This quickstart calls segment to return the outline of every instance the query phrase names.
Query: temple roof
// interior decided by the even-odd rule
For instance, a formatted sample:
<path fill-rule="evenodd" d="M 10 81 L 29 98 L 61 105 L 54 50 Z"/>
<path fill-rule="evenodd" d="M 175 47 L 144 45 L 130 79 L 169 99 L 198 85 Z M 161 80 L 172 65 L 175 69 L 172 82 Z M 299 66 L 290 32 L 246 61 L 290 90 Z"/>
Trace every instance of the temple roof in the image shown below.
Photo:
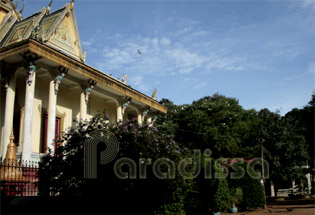
<path fill-rule="evenodd" d="M 51 1 L 48 6 L 28 17 L 22 19 L 21 12 L 18 12 L 15 4 L 8 0 L 1 0 L 1 8 L 0 19 L 1 23 L 0 28 L 0 48 L 31 38 L 43 43 L 79 61 L 84 62 L 85 60 L 85 54 L 82 53 L 80 40 L 72 1 L 59 10 L 50 13 L 50 9 Z"/>
<path fill-rule="evenodd" d="M 22 18 L 21 14 L 23 8 L 17 12 L 17 0 L 15 4 L 8 0 L 1 0 L 0 11 L 0 61 L 5 59 L 9 63 L 16 63 L 21 66 L 22 55 L 27 52 L 31 52 L 43 58 L 42 62 L 48 60 L 51 65 L 59 65 L 69 69 L 69 73 L 73 73 L 73 78 L 77 83 L 82 82 L 86 79 L 90 79 L 97 82 L 101 92 L 106 92 L 116 98 L 121 98 L 127 96 L 133 99 L 134 103 L 140 107 L 145 106 L 150 106 L 152 111 L 167 112 L 167 108 L 156 101 L 156 98 L 152 98 L 132 88 L 125 83 L 93 68 L 85 64 L 85 58 L 86 52 L 82 53 L 81 45 L 73 6 L 74 6 L 73 0 L 60 9 L 50 13 L 51 0 L 48 6 L 26 18 Z M 68 73 L 67 77 L 70 77 Z"/>

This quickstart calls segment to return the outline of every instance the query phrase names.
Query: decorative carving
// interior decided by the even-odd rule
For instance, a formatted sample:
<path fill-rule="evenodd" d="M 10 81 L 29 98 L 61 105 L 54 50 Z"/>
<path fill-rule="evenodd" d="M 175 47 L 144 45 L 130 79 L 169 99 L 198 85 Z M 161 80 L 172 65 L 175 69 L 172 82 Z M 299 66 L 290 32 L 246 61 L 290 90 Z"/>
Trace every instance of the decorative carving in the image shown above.
<path fill-rule="evenodd" d="M 157 100 L 157 95 L 156 97 L 157 93 L 157 89 L 155 88 L 152 94 L 152 98 L 155 100 Z"/>
<path fill-rule="evenodd" d="M 129 94 L 134 96 L 132 97 L 137 97 L 139 101 L 145 103 L 152 102 L 147 98 L 148 97 L 137 91 L 131 91 L 127 89 L 121 88 L 121 85 L 114 80 L 114 78 L 108 78 L 108 75 L 99 72 L 89 67 L 84 65 L 80 62 L 76 61 L 71 58 L 44 45 L 31 40 L 24 42 L 27 44 L 21 48 L 26 49 L 27 45 L 31 45 L 32 47 L 36 48 L 37 52 L 39 55 L 48 59 L 52 59 L 56 60 L 64 65 L 68 65 L 71 70 L 80 74 L 86 74 L 91 77 L 93 76 L 103 84 L 111 88 L 111 89 L 115 89 L 124 94 Z M 7 52 L 8 48 L 4 46 L 2 54 L 1 52 L 1 57 L 4 59 L 9 56 L 10 56 L 14 53 L 18 54 L 21 50 L 15 50 L 11 52 Z M 161 104 L 155 102 L 150 104 L 155 109 L 165 113 L 167 112 L 167 108 L 166 108 Z M 14 44 L 9 48 L 15 48 L 20 47 Z"/>
<path fill-rule="evenodd" d="M 149 126 L 153 126 L 154 122 L 156 121 L 158 116 L 156 115 L 155 115 L 152 121 L 151 121 Z"/>
<path fill-rule="evenodd" d="M 21 41 L 23 38 L 23 33 L 24 29 L 22 28 L 21 28 L 17 30 L 16 33 L 18 38 L 17 42 Z"/>
<path fill-rule="evenodd" d="M 68 71 L 68 69 L 64 67 L 60 66 L 59 69 L 60 73 L 58 74 L 54 80 L 54 88 L 55 94 L 56 96 L 59 90 L 59 86 L 64 78 Z"/>
<path fill-rule="evenodd" d="M 74 7 L 74 0 L 71 0 L 70 5 L 70 11 L 72 11 Z"/>
<path fill-rule="evenodd" d="M 86 60 L 87 50 L 84 50 L 83 54 L 82 55 L 82 60 L 84 64 Z M 76 42 L 75 40 L 75 44 L 76 46 Z"/>
<path fill-rule="evenodd" d="M 51 0 L 49 4 L 46 9 L 46 14 L 48 15 L 50 12 L 50 8 L 53 2 L 53 0 Z"/>
<path fill-rule="evenodd" d="M 71 35 L 69 31 L 69 29 L 66 22 L 66 19 L 64 19 L 58 28 L 56 33 L 54 37 L 54 39 L 55 39 L 65 45 L 71 48 L 72 50 L 72 44 L 73 44 L 71 39 Z"/>
<path fill-rule="evenodd" d="M 142 113 L 142 118 L 141 119 L 143 123 L 145 119 L 145 118 L 148 113 L 150 109 L 149 105 L 148 107 L 147 105 L 145 109 Z"/>
<path fill-rule="evenodd" d="M 124 115 L 125 111 L 127 108 L 132 99 L 133 98 L 127 97 L 126 96 L 124 103 L 122 104 L 122 108 L 121 113 L 122 111 L 122 118 Z"/>
<path fill-rule="evenodd" d="M 5 87 L 5 92 L 9 91 L 8 90 L 9 84 L 9 79 L 7 76 L 5 79 L 5 84 L 4 89 Z"/>
<path fill-rule="evenodd" d="M 85 95 L 85 103 L 88 104 L 89 98 L 91 93 L 94 88 L 94 87 L 96 84 L 96 82 L 90 79 L 89 82 L 90 86 L 86 88 L 85 93 L 84 91 Z"/>
<path fill-rule="evenodd" d="M 22 7 L 18 13 L 17 11 L 17 19 L 20 20 L 22 19 L 22 14 L 25 4 L 24 0 L 22 0 L 23 4 Z"/>
<path fill-rule="evenodd" d="M 125 84 L 127 84 L 127 80 L 125 79 L 127 79 L 127 75 L 125 73 L 122 78 L 122 82 Z"/>
<path fill-rule="evenodd" d="M 33 62 L 38 58 L 36 54 L 29 52 L 25 52 L 27 53 L 24 53 L 23 57 L 26 61 L 27 63 L 26 67 L 27 75 L 27 83 L 30 87 L 33 81 L 33 76 L 36 69 L 36 65 Z"/>
<path fill-rule="evenodd" d="M 36 25 L 36 21 L 34 16 L 33 18 L 32 28 L 31 37 L 32 38 L 38 41 L 39 41 L 39 27 L 37 23 Z"/>
<path fill-rule="evenodd" d="M 16 0 L 15 4 L 12 0 L 10 1 L 9 2 L 13 9 L 14 13 L 19 21 L 20 19 L 21 21 L 22 15 L 20 14 L 22 14 L 24 7 L 25 3 L 24 0 L 21 1 L 23 1 L 23 5 L 20 11 L 17 10 L 18 2 L 18 0 Z M 13 12 L 11 16 L 12 16 L 13 19 Z"/>
<path fill-rule="evenodd" d="M 29 64 L 26 69 L 27 71 L 27 83 L 30 87 L 33 81 L 33 76 L 36 69 L 36 66 L 32 63 L 34 62 L 30 61 Z"/>

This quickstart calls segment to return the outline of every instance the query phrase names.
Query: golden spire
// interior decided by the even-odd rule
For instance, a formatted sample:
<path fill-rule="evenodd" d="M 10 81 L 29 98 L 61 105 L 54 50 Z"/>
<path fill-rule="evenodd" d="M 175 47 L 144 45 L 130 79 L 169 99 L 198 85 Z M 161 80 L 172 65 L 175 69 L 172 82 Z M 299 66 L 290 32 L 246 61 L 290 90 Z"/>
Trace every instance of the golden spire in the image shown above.
<path fill-rule="evenodd" d="M 15 5 L 14 2 L 11 1 L 11 4 L 14 10 L 17 8 L 18 4 L 18 0 L 16 0 Z"/>
<path fill-rule="evenodd" d="M 74 7 L 74 0 L 71 0 L 70 5 L 70 11 L 72 11 Z"/>
<path fill-rule="evenodd" d="M 22 169 L 19 164 L 16 157 L 16 147 L 14 141 L 14 137 L 13 130 L 12 128 L 12 132 L 9 138 L 10 140 L 10 142 L 7 148 L 7 151 L 6 156 L 4 160 L 4 165 L 1 166 L 0 171 L 0 180 L 11 181 L 24 181 L 23 172 L 22 174 Z"/>
<path fill-rule="evenodd" d="M 17 17 L 19 21 L 22 17 L 22 14 L 25 4 L 24 0 L 22 0 L 23 2 L 22 8 L 21 8 L 19 12 L 17 11 L 16 10 L 17 13 Z"/>
<path fill-rule="evenodd" d="M 17 163 L 16 152 L 16 146 L 14 142 L 15 136 L 14 138 L 13 130 L 13 128 L 11 134 L 9 138 L 10 142 L 7 148 L 7 152 L 6 154 L 5 161 L 8 162 L 10 161 L 11 162 Z"/>
<path fill-rule="evenodd" d="M 46 14 L 49 14 L 50 12 L 50 8 L 53 2 L 53 0 L 51 0 L 46 9 Z"/>

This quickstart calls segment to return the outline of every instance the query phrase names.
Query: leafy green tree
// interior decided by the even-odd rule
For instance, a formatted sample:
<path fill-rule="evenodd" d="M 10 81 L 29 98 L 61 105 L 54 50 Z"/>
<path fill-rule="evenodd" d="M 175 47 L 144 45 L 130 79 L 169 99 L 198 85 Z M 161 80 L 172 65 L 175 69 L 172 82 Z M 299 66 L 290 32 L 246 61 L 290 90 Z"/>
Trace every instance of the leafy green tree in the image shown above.
<path fill-rule="evenodd" d="M 203 150 L 209 148 L 213 151 L 213 157 L 228 156 L 234 156 L 240 153 L 243 140 L 248 136 L 249 128 L 247 122 L 248 115 L 238 103 L 236 99 L 223 96 L 215 93 L 212 97 L 205 97 L 199 100 L 195 101 L 190 105 L 184 105 L 179 107 L 179 111 L 176 115 L 177 128 L 175 132 L 175 140 L 186 147 L 193 148 L 197 148 Z"/>
<path fill-rule="evenodd" d="M 308 157 L 307 145 L 303 136 L 296 127 L 292 126 L 291 119 L 288 117 L 281 117 L 279 113 L 272 112 L 267 109 L 262 109 L 257 114 L 257 118 L 254 120 L 252 125 L 254 129 L 250 138 L 253 141 L 247 141 L 243 151 L 251 157 L 261 157 L 261 151 L 262 149 L 264 158 L 268 163 L 270 180 L 273 181 L 276 191 L 281 184 L 291 184 L 291 181 L 296 178 L 302 176 L 302 172 L 301 168 L 295 168 L 306 164 Z"/>
<path fill-rule="evenodd" d="M 308 159 L 308 163 L 311 167 L 311 169 L 314 169 L 314 159 L 315 161 L 314 152 L 314 147 L 315 143 L 314 139 L 314 135 L 315 109 L 314 111 L 315 103 L 315 93 L 313 93 L 311 99 L 307 105 L 302 108 L 304 109 L 299 109 L 295 108 L 293 109 L 285 115 L 284 119 L 286 122 L 288 126 L 289 126 L 296 131 L 294 132 L 297 133 L 303 136 L 304 136 L 306 142 L 308 147 L 308 152 L 309 156 Z"/>

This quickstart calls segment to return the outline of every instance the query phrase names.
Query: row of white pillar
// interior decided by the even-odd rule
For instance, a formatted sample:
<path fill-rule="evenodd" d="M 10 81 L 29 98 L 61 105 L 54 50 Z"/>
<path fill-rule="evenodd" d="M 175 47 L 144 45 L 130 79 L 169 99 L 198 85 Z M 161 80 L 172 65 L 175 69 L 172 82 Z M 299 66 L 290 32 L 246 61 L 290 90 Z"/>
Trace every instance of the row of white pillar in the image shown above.
<path fill-rule="evenodd" d="M 21 160 L 31 160 L 32 134 L 33 111 L 34 101 L 34 97 L 36 74 L 36 66 L 31 64 L 27 68 L 25 99 L 24 115 L 23 128 L 22 141 L 23 139 L 22 148 L 22 155 Z M 7 147 L 9 143 L 9 139 L 13 126 L 14 109 L 16 86 L 16 77 L 14 71 L 8 79 L 7 78 L 8 84 L 6 90 L 5 112 L 4 123 L 4 131 L 3 136 L 1 141 L 2 153 L 2 158 L 6 157 L 5 156 Z"/>
<path fill-rule="evenodd" d="M 122 106 L 118 101 L 117 112 L 116 110 L 117 114 L 117 118 L 116 116 L 117 122 L 122 121 L 123 121 Z M 143 116 L 141 112 L 139 111 L 137 115 L 137 120 L 139 124 L 142 124 L 143 122 Z M 149 124 L 152 122 L 152 117 L 149 115 L 146 119 L 146 123 Z"/>
<path fill-rule="evenodd" d="M 32 142 L 32 131 L 33 117 L 34 95 L 35 89 L 36 71 L 36 66 L 33 65 L 33 67 L 29 66 L 27 69 L 28 71 L 26 81 L 25 101 L 24 116 L 23 126 L 22 143 L 22 160 L 31 160 Z M 1 142 L 2 152 L 2 158 L 6 157 L 5 156 L 7 146 L 9 143 L 9 139 L 13 125 L 14 110 L 14 106 L 16 86 L 16 78 L 14 74 L 10 78 L 6 93 L 5 110 L 4 129 L 4 133 L 3 138 Z M 55 84 L 55 80 L 51 80 L 49 84 L 48 112 L 47 135 L 47 146 L 52 154 L 54 153 L 55 126 L 56 110 L 57 97 L 58 91 L 56 93 Z M 83 91 L 80 96 L 80 119 L 86 119 L 87 109 L 86 93 Z M 123 121 L 122 106 L 118 103 L 117 110 L 117 122 Z M 142 114 L 139 111 L 137 118 L 139 124 L 142 124 L 143 118 Z M 151 123 L 152 119 L 149 115 L 147 118 L 147 123 Z"/>

